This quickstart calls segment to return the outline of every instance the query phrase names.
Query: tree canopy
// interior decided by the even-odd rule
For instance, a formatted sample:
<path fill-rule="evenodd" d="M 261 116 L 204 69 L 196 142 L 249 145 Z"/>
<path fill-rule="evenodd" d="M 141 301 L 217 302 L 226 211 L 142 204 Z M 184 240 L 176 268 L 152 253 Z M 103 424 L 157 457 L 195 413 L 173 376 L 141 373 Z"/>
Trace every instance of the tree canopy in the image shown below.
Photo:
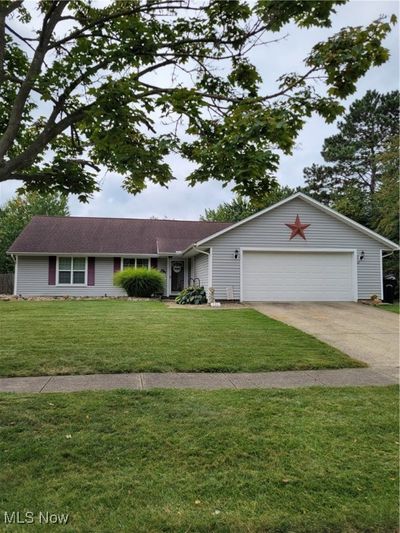
<path fill-rule="evenodd" d="M 65 216 L 69 215 L 68 201 L 67 197 L 59 194 L 54 194 L 42 195 L 32 192 L 25 195 L 18 195 L 11 199 L 0 208 L 0 272 L 12 272 L 14 269 L 14 263 L 12 258 L 5 253 L 34 215 L 43 215 L 54 216 L 58 215 Z"/>
<path fill-rule="evenodd" d="M 379 157 L 379 162 L 382 166 L 381 181 L 381 185 L 376 194 L 376 216 L 375 225 L 378 232 L 395 242 L 399 242 L 399 233 L 400 229 L 399 224 L 399 170 L 400 166 L 399 145 L 399 136 L 395 136 L 387 142 L 386 150 Z"/>
<path fill-rule="evenodd" d="M 298 189 L 292 189 L 286 186 L 282 187 L 276 186 L 271 191 L 256 199 L 253 199 L 237 196 L 230 202 L 226 202 L 221 204 L 214 209 L 205 209 L 205 213 L 199 218 L 204 221 L 227 222 L 237 222 L 246 218 L 269 206 L 274 204 L 294 194 Z"/>
<path fill-rule="evenodd" d="M 390 180 L 398 180 L 398 173 L 395 169 L 398 158 L 393 147 L 396 139 L 399 135 L 399 91 L 381 94 L 376 91 L 367 91 L 364 97 L 355 101 L 350 107 L 348 112 L 338 124 L 338 133 L 325 139 L 321 154 L 326 162 L 325 166 L 314 164 L 304 170 L 305 181 L 308 192 L 317 199 L 334 207 L 344 214 L 361 223 L 374 229 L 377 227 L 377 218 L 384 215 L 378 207 L 378 190 L 380 203 L 385 196 Z M 392 212 L 396 204 L 386 206 L 391 213 L 391 217 L 399 215 Z M 389 239 L 394 236 L 386 234 Z"/>
<path fill-rule="evenodd" d="M 267 193 L 274 185 L 280 152 L 290 154 L 305 120 L 314 112 L 331 122 L 343 111 L 341 100 L 355 91 L 357 81 L 370 67 L 383 64 L 390 56 L 382 42 L 396 18 L 375 20 L 365 27 L 346 27 L 313 47 L 297 72 L 283 73 L 273 88 L 264 86 L 260 74 L 250 60 L 249 53 L 254 46 L 267 46 L 281 37 L 280 30 L 290 21 L 301 27 L 329 27 L 336 8 L 347 0 L 304 1 L 258 0 L 117 0 L 108 2 L 104 7 L 85 0 L 41 0 L 35 4 L 17 0 L 3 0 L 0 4 L 0 180 L 21 179 L 26 191 L 76 193 L 83 202 L 99 187 L 97 176 L 100 166 L 123 176 L 125 190 L 137 194 L 150 182 L 166 186 L 174 177 L 166 158 L 172 151 L 195 163 L 195 169 L 186 178 L 190 185 L 216 178 L 224 185 L 232 183 L 237 194 L 253 197 Z"/>
<path fill-rule="evenodd" d="M 348 112 L 338 124 L 338 133 L 325 139 L 321 154 L 328 165 L 314 165 L 304 170 L 306 181 L 309 189 L 320 195 L 325 200 L 349 188 L 354 187 L 373 195 L 379 187 L 383 170 L 384 162 L 378 157 L 387 150 L 387 146 L 391 139 L 399 134 L 399 92 L 395 91 L 385 94 L 381 94 L 374 90 L 368 90 L 364 97 L 355 101 L 350 107 Z"/>

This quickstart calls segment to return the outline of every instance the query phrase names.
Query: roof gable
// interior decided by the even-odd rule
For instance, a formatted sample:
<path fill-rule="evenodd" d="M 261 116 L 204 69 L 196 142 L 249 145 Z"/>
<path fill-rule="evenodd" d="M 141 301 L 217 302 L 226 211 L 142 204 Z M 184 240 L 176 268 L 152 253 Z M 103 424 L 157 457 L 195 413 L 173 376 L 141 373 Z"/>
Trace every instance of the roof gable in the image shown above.
<path fill-rule="evenodd" d="M 246 218 L 219 231 L 200 240 L 193 245 L 197 246 L 201 246 L 222 235 L 265 214 L 278 208 L 283 205 L 296 199 L 300 199 L 333 217 L 364 234 L 377 241 L 386 247 L 385 249 L 398 250 L 399 246 L 395 243 L 373 231 L 343 215 L 306 195 L 303 193 L 299 192 Z M 193 246 L 190 246 L 186 249 L 188 250 Z"/>

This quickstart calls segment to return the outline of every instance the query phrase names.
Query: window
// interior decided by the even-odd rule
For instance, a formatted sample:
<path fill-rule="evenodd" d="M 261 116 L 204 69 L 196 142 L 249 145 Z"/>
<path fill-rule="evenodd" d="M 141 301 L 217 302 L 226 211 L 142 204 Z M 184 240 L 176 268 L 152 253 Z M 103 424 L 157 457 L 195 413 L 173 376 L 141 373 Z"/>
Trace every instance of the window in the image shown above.
<path fill-rule="evenodd" d="M 150 258 L 123 258 L 123 269 L 130 268 L 150 268 Z"/>
<path fill-rule="evenodd" d="M 84 285 L 86 282 L 86 257 L 58 257 L 58 284 L 67 285 Z"/>
<path fill-rule="evenodd" d="M 123 269 L 130 268 L 135 268 L 136 266 L 136 262 L 135 258 L 123 258 Z"/>
<path fill-rule="evenodd" d="M 136 268 L 149 268 L 149 261 L 151 261 L 147 258 L 137 258 L 136 261 Z"/>

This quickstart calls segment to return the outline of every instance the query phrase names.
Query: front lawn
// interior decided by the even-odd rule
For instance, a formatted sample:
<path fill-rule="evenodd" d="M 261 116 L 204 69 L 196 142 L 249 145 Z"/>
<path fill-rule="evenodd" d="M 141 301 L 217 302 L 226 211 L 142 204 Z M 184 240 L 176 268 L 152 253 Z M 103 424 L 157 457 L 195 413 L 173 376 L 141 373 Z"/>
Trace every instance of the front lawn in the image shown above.
<path fill-rule="evenodd" d="M 0 302 L 0 376 L 106 373 L 141 371 L 248 371 L 332 368 L 363 366 L 337 350 L 310 336 L 284 324 L 268 318 L 251 309 L 219 310 L 202 310 L 170 309 L 160 302 L 105 301 L 32 301 Z"/>
<path fill-rule="evenodd" d="M 383 532 L 395 531 L 398 524 L 397 487 L 398 429 L 398 400 L 396 387 L 378 388 L 360 388 L 205 392 L 183 391 L 117 392 L 0 396 L 0 512 L 21 511 L 63 513 L 69 514 L 68 528 L 52 527 L 60 531 L 109 533 L 119 531 L 128 533 L 185 532 Z M 26 526 L 26 530 L 42 531 L 44 526 Z M 15 525 L 13 531 L 25 530 Z"/>

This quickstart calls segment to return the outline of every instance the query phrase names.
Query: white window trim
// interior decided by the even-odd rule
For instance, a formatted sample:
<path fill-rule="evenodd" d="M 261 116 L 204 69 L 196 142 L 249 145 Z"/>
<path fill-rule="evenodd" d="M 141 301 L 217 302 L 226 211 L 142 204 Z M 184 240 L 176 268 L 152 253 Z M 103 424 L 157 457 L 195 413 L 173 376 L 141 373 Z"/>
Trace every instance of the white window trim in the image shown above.
<path fill-rule="evenodd" d="M 149 257 L 131 256 L 133 257 L 122 257 L 122 270 L 126 269 L 124 265 L 125 259 L 133 260 L 134 258 L 135 262 L 135 266 L 132 268 L 138 268 L 137 265 L 137 260 L 140 259 L 140 260 L 147 259 L 148 263 L 148 268 L 150 271 L 151 267 L 151 258 Z"/>
<path fill-rule="evenodd" d="M 56 265 L 56 286 L 67 287 L 87 287 L 88 269 L 88 259 L 86 256 L 72 255 L 70 256 L 57 256 Z M 85 259 L 85 269 L 84 271 L 85 275 L 85 279 L 84 283 L 72 283 L 73 275 L 73 264 L 71 264 L 71 283 L 59 283 L 59 258 L 65 258 L 69 257 L 73 260 L 74 258 Z"/>

